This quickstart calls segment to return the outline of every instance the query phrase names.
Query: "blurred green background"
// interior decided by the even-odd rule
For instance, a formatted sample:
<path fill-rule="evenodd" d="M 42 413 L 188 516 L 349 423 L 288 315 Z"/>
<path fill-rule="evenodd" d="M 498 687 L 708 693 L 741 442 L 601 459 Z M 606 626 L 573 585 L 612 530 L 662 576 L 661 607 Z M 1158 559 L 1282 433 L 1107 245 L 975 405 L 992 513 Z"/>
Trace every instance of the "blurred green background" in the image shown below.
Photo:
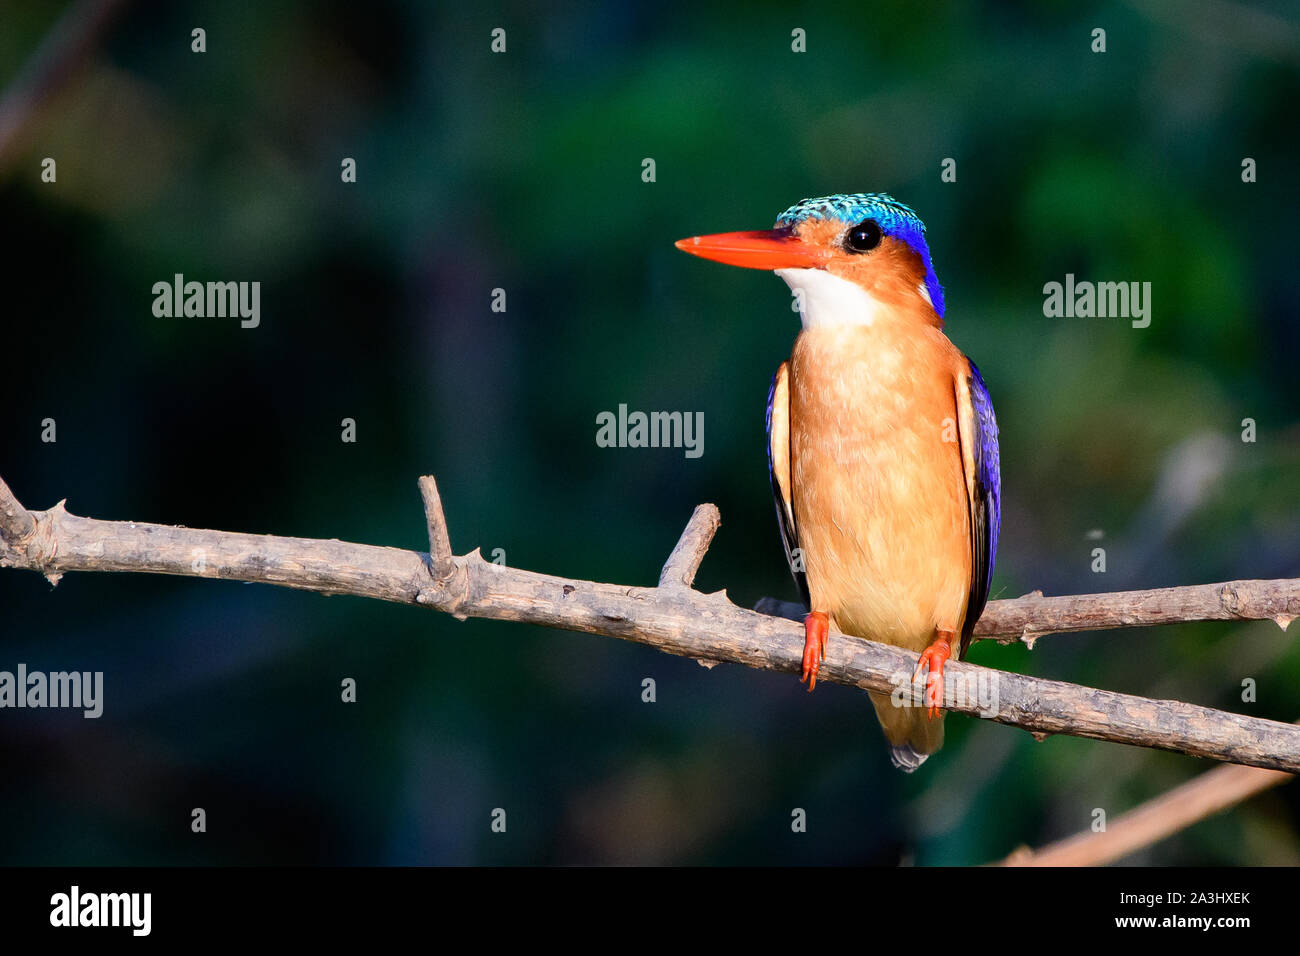
<path fill-rule="evenodd" d="M 948 334 L 981 365 L 1001 420 L 1004 511 L 995 598 L 1300 575 L 1300 285 L 1295 262 L 1300 26 L 1290 3 L 917 4 L 438 4 L 376 0 L 359 3 L 131 3 L 0 157 L 0 217 L 6 234 L 0 472 L 25 504 L 102 517 L 427 548 L 416 476 L 437 474 L 457 551 L 502 549 L 511 566 L 618 583 L 651 584 L 695 503 L 717 502 L 724 522 L 698 580 L 746 605 L 766 594 L 793 600 L 765 474 L 763 400 L 799 326 L 779 279 L 691 260 L 672 241 L 702 232 L 765 227 L 793 201 L 830 192 L 887 190 L 920 212 L 948 298 Z M 946 748 L 912 777 L 893 771 L 865 694 L 828 684 L 809 697 L 793 677 L 686 661 L 613 640 L 262 586 L 135 575 L 69 575 L 55 590 L 31 572 L 0 571 L 0 668 L 104 670 L 106 713 L 0 712 L 0 861 L 8 863 L 981 863 L 1088 828 L 1098 807 L 1112 817 L 1209 767 L 1188 757 L 1060 737 L 1039 744 L 1022 731 L 953 715 Z M 1300 654 L 1293 636 L 1265 621 L 1047 637 L 1033 650 L 979 643 L 970 658 L 987 666 L 1290 721 L 1300 717 Z M 1147 863 L 1300 864 L 1300 790 L 1282 787 L 1130 858 Z M 155 319 L 151 285 L 178 272 L 197 280 L 260 280 L 262 326 L 246 331 L 233 319 Z M 1153 322 L 1043 317 L 1042 286 L 1065 277 L 1152 282 Z M 595 416 L 618 407 L 704 412 L 704 451 L 597 448 Z M 0 12 L 0 85 L 12 85 L 66 7 L 63 3 L 6 1 Z M 208 834 L 190 833 L 190 808 L 207 810 Z M 342 678 L 358 680 L 358 703 L 339 702 Z M 493 808 L 507 809 L 507 834 L 489 832 Z M 357 159 L 357 183 L 340 182 L 342 158 Z M 808 833 L 790 832 L 794 807 L 808 811 Z M 191 28 L 206 29 L 207 53 L 191 53 Z M 57 159 L 57 183 L 40 182 L 44 156 Z M 357 420 L 357 443 L 340 441 L 342 418 Z M 1258 162 L 1258 183 L 1242 183 L 1242 158 Z M 643 678 L 657 680 L 657 703 L 641 702 Z M 1107 52 L 1091 52 L 1093 28 L 1107 30 Z M 957 160 L 957 182 L 940 182 L 945 157 Z M 40 441 L 44 418 L 57 421 L 57 443 Z M 507 312 L 490 310 L 492 289 L 506 289 Z M 507 52 L 490 52 L 495 27 L 506 29 Z M 1107 573 L 1090 570 L 1097 546 L 1107 549 Z M 793 29 L 806 30 L 807 53 L 791 52 Z M 1242 419 L 1257 422 L 1258 441 L 1241 441 Z"/>

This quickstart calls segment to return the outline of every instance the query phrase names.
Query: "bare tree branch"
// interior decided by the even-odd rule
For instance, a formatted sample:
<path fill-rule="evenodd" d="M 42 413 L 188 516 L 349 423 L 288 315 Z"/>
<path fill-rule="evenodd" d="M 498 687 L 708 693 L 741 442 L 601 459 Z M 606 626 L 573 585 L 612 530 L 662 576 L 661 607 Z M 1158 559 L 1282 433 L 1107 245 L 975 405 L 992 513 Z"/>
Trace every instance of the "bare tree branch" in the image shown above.
<path fill-rule="evenodd" d="M 695 576 L 711 542 L 721 523 L 720 512 L 715 505 L 706 503 L 696 507 L 687 526 L 663 567 L 659 580 L 659 587 L 670 587 L 675 586 L 689 588 L 693 585 Z"/>
<path fill-rule="evenodd" d="M 1086 831 L 1034 851 L 1023 846 L 998 864 L 1004 866 L 1094 866 L 1113 862 L 1169 836 L 1207 817 L 1220 812 L 1262 791 L 1294 779 L 1294 774 L 1254 767 L 1230 765 L 1210 770 L 1110 821 L 1103 832 Z"/>
<path fill-rule="evenodd" d="M 1221 583 L 1098 594 L 1045 597 L 1039 591 L 1012 601 L 990 602 L 996 613 L 983 615 L 975 628 L 975 637 L 1007 643 L 1022 641 L 1031 647 L 1038 638 L 1051 633 L 1136 627 L 1209 620 L 1272 620 L 1285 630 L 1300 613 L 1300 579 L 1242 580 Z"/>
<path fill-rule="evenodd" d="M 445 574 L 451 569 L 453 556 L 439 492 L 435 481 L 431 475 L 419 478 L 418 484 L 424 503 L 430 548 L 431 563 L 436 574 Z"/>
<path fill-rule="evenodd" d="M 635 587 L 569 579 L 484 562 L 477 550 L 442 565 L 424 553 L 345 542 L 223 532 L 130 522 L 103 521 L 71 515 L 61 502 L 49 511 L 28 513 L 36 526 L 26 537 L 3 531 L 0 565 L 36 569 L 55 582 L 66 571 L 134 571 L 249 581 L 433 607 L 456 616 L 518 621 L 608 636 L 642 643 L 676 655 L 791 673 L 800 671 L 804 630 L 791 622 L 738 607 L 722 592 L 706 595 L 685 586 Z M 1274 769 L 1300 772 L 1300 727 L 1173 701 L 1159 701 L 952 662 L 945 673 L 944 707 L 1026 729 L 1038 736 L 1063 733 Z M 924 684 L 910 681 L 918 656 L 900 648 L 833 633 L 819 679 L 895 694 L 900 705 L 923 706 Z M 1123 593 L 1109 596 L 1114 608 L 1108 626 L 1098 604 L 1108 596 L 992 602 L 985 613 L 1013 622 L 1016 632 L 1131 625 L 1133 602 Z M 681 551 L 690 558 L 668 564 L 684 582 L 704 550 L 703 530 L 710 522 L 707 510 Z M 434 550 L 439 551 L 446 524 L 432 478 L 425 496 Z M 1025 611 L 1047 601 L 1082 602 L 1088 611 L 1076 622 L 1060 608 L 1042 621 Z M 1233 590 L 1293 591 L 1296 582 L 1236 582 Z M 0 512 L 23 510 L 7 488 L 0 485 Z M 1251 600 L 1232 613 L 1240 617 L 1257 612 L 1259 602 Z M 1201 608 L 1194 612 L 1216 620 L 1223 610 Z"/>
<path fill-rule="evenodd" d="M 973 637 L 1008 644 L 1022 642 L 1031 648 L 1039 638 L 1050 634 L 1216 620 L 1272 620 L 1285 630 L 1300 613 L 1300 579 L 1269 580 L 1242 580 L 1220 583 L 1145 590 L 1051 597 L 1035 592 L 1013 600 L 991 601 L 977 624 Z M 765 596 L 756 603 L 755 611 L 800 621 L 808 611 L 800 605 Z"/>

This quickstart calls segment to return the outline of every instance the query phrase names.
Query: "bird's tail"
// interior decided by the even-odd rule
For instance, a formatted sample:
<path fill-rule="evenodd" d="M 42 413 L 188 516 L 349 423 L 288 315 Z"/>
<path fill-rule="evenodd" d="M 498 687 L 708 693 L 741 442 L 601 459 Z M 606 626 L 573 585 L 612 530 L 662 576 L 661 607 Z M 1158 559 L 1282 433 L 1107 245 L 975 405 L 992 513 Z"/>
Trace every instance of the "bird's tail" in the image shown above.
<path fill-rule="evenodd" d="M 943 717 L 929 718 L 925 706 L 896 706 L 888 693 L 869 692 L 878 718 L 891 749 L 891 760 L 894 766 L 909 773 L 915 770 L 932 754 L 939 750 L 943 743 Z"/>

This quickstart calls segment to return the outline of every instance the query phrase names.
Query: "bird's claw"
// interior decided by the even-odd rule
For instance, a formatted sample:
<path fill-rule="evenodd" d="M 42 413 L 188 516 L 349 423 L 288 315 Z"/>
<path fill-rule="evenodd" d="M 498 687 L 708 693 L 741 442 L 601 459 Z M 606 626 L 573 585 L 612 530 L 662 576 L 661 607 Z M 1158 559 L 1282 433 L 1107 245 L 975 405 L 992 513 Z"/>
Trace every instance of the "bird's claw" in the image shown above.
<path fill-rule="evenodd" d="M 943 678 L 944 666 L 951 654 L 951 645 L 945 637 L 940 637 L 927 647 L 921 654 L 913 675 L 914 682 L 924 671 L 928 670 L 928 676 L 924 702 L 928 709 L 929 719 L 938 717 L 943 698 Z"/>
<path fill-rule="evenodd" d="M 820 666 L 825 657 L 829 627 L 829 618 L 825 612 L 810 612 L 805 619 L 805 646 L 803 655 L 800 682 L 807 682 L 809 693 L 814 689 Z"/>

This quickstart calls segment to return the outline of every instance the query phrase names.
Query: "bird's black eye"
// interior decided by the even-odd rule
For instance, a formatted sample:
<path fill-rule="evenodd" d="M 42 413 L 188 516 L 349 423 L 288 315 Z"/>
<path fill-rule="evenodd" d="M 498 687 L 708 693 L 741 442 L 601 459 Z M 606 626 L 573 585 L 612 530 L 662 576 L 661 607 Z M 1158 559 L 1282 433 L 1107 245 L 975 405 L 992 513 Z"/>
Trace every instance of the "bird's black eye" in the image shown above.
<path fill-rule="evenodd" d="M 866 252 L 876 247 L 883 237 L 882 230 L 874 219 L 866 219 L 851 228 L 848 232 L 845 240 L 848 248 L 855 252 Z"/>

